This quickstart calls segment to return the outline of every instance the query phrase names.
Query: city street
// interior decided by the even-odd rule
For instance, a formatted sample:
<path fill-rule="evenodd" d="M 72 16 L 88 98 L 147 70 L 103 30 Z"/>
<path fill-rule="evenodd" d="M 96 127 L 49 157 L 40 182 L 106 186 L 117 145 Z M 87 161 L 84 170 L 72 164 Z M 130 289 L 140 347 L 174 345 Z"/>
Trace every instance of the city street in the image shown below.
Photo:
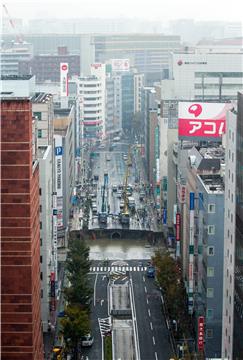
<path fill-rule="evenodd" d="M 154 283 L 154 279 L 147 278 L 146 273 L 147 265 L 147 260 L 126 260 L 127 266 L 115 266 L 113 261 L 103 262 L 105 261 L 92 261 L 91 271 L 89 276 L 94 295 L 92 300 L 91 313 L 91 318 L 92 334 L 94 337 L 94 343 L 92 347 L 84 350 L 82 354 L 88 357 L 89 360 L 97 360 L 102 359 L 101 351 L 102 347 L 98 319 L 108 317 L 108 311 L 107 290 L 108 280 L 107 275 L 109 270 L 115 269 L 119 272 L 128 269 L 129 276 L 132 281 L 132 286 L 134 295 L 135 315 L 137 323 L 140 354 L 141 360 L 168 360 L 172 355 L 166 322 L 162 310 L 161 292 L 156 287 Z"/>

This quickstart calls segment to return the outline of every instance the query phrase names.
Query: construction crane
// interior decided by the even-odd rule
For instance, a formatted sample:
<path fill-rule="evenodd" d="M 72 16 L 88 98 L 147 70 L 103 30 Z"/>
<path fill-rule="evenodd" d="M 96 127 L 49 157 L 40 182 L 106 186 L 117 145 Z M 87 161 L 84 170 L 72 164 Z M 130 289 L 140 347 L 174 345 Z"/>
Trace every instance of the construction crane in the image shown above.
<path fill-rule="evenodd" d="M 13 30 L 16 37 L 17 43 L 23 43 L 23 36 L 19 34 L 15 26 L 14 22 L 11 17 L 7 8 L 5 4 L 2 4 L 3 8 L 5 12 L 11 27 L 12 27 Z"/>
<path fill-rule="evenodd" d="M 99 214 L 99 223 L 102 224 L 107 224 L 108 212 L 108 175 L 106 172 L 104 175 L 104 182 L 102 188 L 102 198 L 101 211 Z"/>

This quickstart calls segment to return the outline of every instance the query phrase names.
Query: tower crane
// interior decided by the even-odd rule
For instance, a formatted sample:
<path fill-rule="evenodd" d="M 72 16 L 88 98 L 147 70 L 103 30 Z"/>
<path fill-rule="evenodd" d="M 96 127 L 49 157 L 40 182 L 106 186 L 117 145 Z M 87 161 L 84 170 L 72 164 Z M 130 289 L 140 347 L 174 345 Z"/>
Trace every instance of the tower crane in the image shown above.
<path fill-rule="evenodd" d="M 17 42 L 19 43 L 23 43 L 23 36 L 19 34 L 15 26 L 14 22 L 11 17 L 7 8 L 5 4 L 2 4 L 4 10 L 10 24 L 10 25 L 14 31 L 16 38 Z"/>

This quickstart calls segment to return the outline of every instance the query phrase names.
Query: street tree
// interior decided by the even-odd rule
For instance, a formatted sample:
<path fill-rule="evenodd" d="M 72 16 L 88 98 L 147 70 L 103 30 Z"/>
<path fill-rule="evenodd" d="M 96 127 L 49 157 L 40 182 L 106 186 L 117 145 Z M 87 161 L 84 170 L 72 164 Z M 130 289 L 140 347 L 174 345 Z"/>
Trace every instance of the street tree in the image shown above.
<path fill-rule="evenodd" d="M 75 360 L 78 358 L 78 350 L 80 341 L 83 336 L 87 335 L 90 331 L 90 325 L 89 316 L 86 310 L 81 309 L 79 306 L 68 305 L 65 310 L 65 317 L 61 321 L 61 325 L 62 329 L 61 332 L 64 339 L 67 352 L 72 352 Z"/>
<path fill-rule="evenodd" d="M 91 263 L 89 259 L 89 248 L 84 241 L 76 238 L 71 240 L 69 246 L 69 250 L 66 262 L 66 275 L 70 285 L 66 288 L 64 290 L 65 297 L 69 304 L 74 305 L 81 305 L 84 309 L 85 307 L 89 308 L 89 305 L 92 294 L 92 290 L 89 283 L 88 274 L 90 267 Z"/>

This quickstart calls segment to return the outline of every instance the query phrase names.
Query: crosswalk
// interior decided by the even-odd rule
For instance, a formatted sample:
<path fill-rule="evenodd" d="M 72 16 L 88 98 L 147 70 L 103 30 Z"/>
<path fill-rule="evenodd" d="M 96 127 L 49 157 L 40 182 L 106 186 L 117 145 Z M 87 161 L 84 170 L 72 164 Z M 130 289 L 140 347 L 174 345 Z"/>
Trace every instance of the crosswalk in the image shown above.
<path fill-rule="evenodd" d="M 91 273 L 102 272 L 100 273 L 104 272 L 104 273 L 117 271 L 126 272 L 126 271 L 133 272 L 143 272 L 147 270 L 147 267 L 145 266 L 121 266 L 123 267 L 115 266 L 106 267 L 98 266 L 94 266 L 89 268 Z"/>

